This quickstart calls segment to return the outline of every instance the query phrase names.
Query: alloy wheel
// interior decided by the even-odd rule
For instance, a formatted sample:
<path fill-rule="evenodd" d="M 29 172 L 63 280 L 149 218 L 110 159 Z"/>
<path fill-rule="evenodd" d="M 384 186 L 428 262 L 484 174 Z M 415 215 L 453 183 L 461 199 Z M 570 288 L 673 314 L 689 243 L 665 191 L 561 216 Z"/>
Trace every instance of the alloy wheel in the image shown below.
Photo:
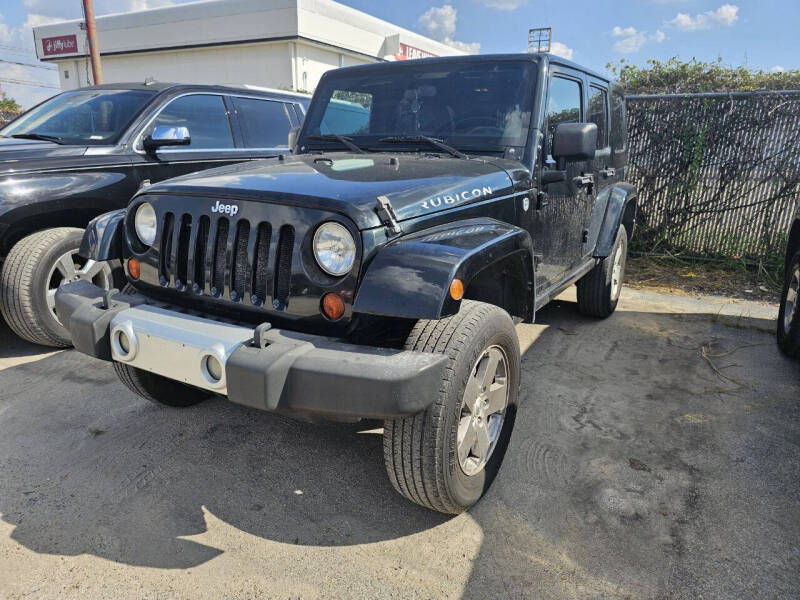
<path fill-rule="evenodd" d="M 505 351 L 499 346 L 491 346 L 485 350 L 474 364 L 464 392 L 461 415 L 457 435 L 457 450 L 460 467 L 467 476 L 474 476 L 484 468 L 492 454 L 502 431 L 509 395 L 509 364 Z"/>

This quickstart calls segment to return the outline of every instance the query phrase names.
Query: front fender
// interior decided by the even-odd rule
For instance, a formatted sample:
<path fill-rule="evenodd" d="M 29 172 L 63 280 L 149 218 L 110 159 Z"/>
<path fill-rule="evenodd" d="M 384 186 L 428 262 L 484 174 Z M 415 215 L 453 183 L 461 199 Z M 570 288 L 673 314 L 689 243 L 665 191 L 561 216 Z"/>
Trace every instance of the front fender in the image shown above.
<path fill-rule="evenodd" d="M 123 258 L 124 240 L 124 221 L 126 208 L 106 213 L 91 220 L 86 229 L 80 246 L 79 253 L 83 258 L 99 261 L 105 261 Z"/>
<path fill-rule="evenodd" d="M 609 255 L 614 244 L 620 224 L 624 224 L 628 233 L 629 241 L 632 236 L 635 224 L 637 191 L 635 187 L 628 183 L 620 183 L 613 186 L 610 191 L 605 213 L 599 233 L 593 257 L 604 258 Z"/>
<path fill-rule="evenodd" d="M 460 301 L 453 300 L 448 292 L 453 278 L 461 279 L 467 289 L 472 278 L 488 267 L 515 255 L 523 255 L 525 259 L 514 263 L 532 265 L 533 248 L 530 233 L 518 227 L 489 218 L 474 218 L 455 222 L 431 228 L 397 240 L 382 248 L 369 265 L 356 295 L 353 311 L 377 315 L 415 319 L 439 319 L 459 312 Z M 530 279 L 530 271 L 520 276 Z"/>

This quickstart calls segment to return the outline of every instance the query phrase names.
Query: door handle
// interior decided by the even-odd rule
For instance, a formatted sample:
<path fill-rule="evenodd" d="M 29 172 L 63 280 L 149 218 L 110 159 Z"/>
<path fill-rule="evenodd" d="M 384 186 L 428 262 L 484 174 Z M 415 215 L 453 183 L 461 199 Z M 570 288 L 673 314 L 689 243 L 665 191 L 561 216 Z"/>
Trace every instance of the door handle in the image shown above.
<path fill-rule="evenodd" d="M 592 174 L 586 174 L 588 175 L 577 176 L 572 179 L 574 185 L 579 188 L 585 187 L 587 193 L 590 197 L 593 193 L 594 177 Z"/>
<path fill-rule="evenodd" d="M 589 186 L 594 183 L 594 177 L 590 174 L 587 175 L 577 176 L 572 179 L 573 183 L 578 187 Z"/>
<path fill-rule="evenodd" d="M 610 178 L 614 177 L 616 173 L 616 169 L 614 168 L 610 168 L 610 167 L 600 171 L 600 174 L 604 176 L 606 178 Z"/>

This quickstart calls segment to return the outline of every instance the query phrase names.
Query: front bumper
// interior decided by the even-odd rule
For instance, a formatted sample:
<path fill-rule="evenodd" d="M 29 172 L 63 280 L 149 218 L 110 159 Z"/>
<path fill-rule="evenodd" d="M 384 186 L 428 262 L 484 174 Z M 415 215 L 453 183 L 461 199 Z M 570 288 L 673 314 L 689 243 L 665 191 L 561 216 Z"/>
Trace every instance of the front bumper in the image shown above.
<path fill-rule="evenodd" d="M 370 418 L 391 418 L 412 415 L 426 409 L 434 400 L 444 374 L 446 359 L 444 355 L 353 345 L 336 339 L 262 327 L 263 335 L 257 336 L 253 328 L 220 322 L 149 304 L 144 296 L 116 294 L 104 298 L 104 291 L 84 280 L 62 286 L 56 296 L 56 311 L 69 329 L 76 349 L 95 358 L 120 362 L 227 397 L 234 402 L 265 410 L 341 419 Z M 214 357 L 223 367 L 222 377 L 214 378 L 208 368 L 208 357 Z M 259 337 L 259 346 L 252 340 Z"/>

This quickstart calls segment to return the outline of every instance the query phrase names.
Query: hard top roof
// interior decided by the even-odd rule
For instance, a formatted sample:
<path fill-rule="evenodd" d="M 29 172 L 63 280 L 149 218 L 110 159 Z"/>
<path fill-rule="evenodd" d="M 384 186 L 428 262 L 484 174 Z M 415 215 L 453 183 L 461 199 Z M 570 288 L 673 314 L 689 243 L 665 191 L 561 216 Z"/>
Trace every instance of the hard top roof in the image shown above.
<path fill-rule="evenodd" d="M 434 57 L 405 61 L 373 63 L 342 68 L 334 71 L 350 71 L 409 67 L 422 64 L 459 63 L 478 63 L 490 61 L 513 61 L 525 60 L 538 63 L 543 57 L 550 63 L 575 69 L 596 78 L 610 83 L 612 80 L 606 75 L 601 74 L 565 58 L 551 53 L 516 53 L 514 54 L 487 54 L 460 56 Z"/>

